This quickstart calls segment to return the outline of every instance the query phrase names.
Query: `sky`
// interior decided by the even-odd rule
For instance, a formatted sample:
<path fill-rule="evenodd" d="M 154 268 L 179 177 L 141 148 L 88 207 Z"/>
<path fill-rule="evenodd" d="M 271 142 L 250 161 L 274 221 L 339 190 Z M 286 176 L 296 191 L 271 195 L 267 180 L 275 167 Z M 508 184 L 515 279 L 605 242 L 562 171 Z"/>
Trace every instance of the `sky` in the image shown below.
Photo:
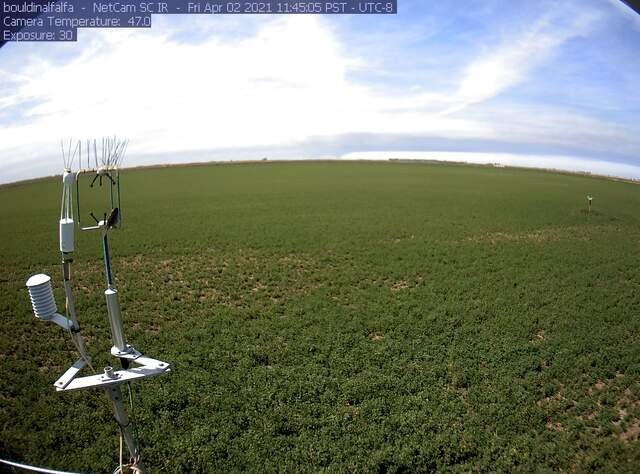
<path fill-rule="evenodd" d="M 93 138 L 116 134 L 130 139 L 125 166 L 218 160 L 295 159 L 436 159 L 553 168 L 640 179 L 640 16 L 618 0 L 509 1 L 489 0 L 442 1 L 398 0 L 398 15 L 154 16 L 152 29 L 101 30 L 80 29 L 77 43 L 9 43 L 0 49 L 0 183 L 62 173 L 61 140 Z"/>

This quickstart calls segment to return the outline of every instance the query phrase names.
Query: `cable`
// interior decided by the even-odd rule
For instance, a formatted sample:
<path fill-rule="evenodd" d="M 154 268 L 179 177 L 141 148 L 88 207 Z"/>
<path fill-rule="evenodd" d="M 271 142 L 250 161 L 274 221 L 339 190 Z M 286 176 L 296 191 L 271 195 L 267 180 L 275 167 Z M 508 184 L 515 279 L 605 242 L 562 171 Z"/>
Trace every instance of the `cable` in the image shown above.
<path fill-rule="evenodd" d="M 119 452 L 119 465 L 120 471 L 122 474 L 123 470 L 123 437 L 122 428 L 120 428 L 120 433 Z"/>
<path fill-rule="evenodd" d="M 114 470 L 112 474 L 124 474 L 125 468 L 136 474 L 144 474 L 144 471 L 137 466 L 139 462 L 139 457 L 138 455 L 127 464 L 123 464 L 123 436 L 122 427 L 120 427 L 119 457 L 119 464 Z"/>
<path fill-rule="evenodd" d="M 133 390 L 130 382 L 127 382 L 128 393 L 129 397 L 131 412 L 131 417 L 130 424 L 132 427 L 134 434 L 135 438 L 139 440 L 139 434 L 138 432 L 136 420 L 134 407 L 133 402 Z"/>
<path fill-rule="evenodd" d="M 130 405 L 130 406 L 132 410 L 132 418 L 134 418 L 133 415 L 133 402 L 132 391 L 130 382 L 127 383 L 129 397 Z"/>
<path fill-rule="evenodd" d="M 119 426 L 120 430 L 119 464 L 115 469 L 112 474 L 124 474 L 126 469 L 135 474 L 144 474 L 144 471 L 138 467 L 140 460 L 140 456 L 137 452 L 135 458 L 132 458 L 128 464 L 123 464 L 123 435 L 122 426 Z M 128 392 L 131 411 L 131 418 L 127 426 L 132 426 L 134 431 L 134 437 L 135 435 L 137 438 L 135 418 L 135 413 L 133 399 L 133 391 L 130 383 L 127 383 Z"/>
<path fill-rule="evenodd" d="M 61 471 L 52 469 L 37 467 L 6 460 L 0 458 L 0 463 L 4 464 L 24 470 L 29 471 L 48 474 L 75 474 L 68 471 Z"/>
<path fill-rule="evenodd" d="M 137 467 L 135 463 L 131 463 L 122 466 L 122 469 L 127 469 L 136 474 L 144 474 L 144 471 Z M 120 466 L 118 466 L 113 472 L 112 474 L 124 474 L 124 470 L 121 470 Z"/>

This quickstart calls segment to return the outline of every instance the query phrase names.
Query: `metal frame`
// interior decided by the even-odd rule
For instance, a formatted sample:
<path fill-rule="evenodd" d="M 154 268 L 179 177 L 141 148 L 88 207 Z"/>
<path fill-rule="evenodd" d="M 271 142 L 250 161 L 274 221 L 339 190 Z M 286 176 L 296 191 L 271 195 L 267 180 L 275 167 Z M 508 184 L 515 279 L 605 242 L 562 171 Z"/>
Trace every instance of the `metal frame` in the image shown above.
<path fill-rule="evenodd" d="M 66 315 L 55 313 L 45 319 L 53 322 L 68 331 L 81 357 L 72 364 L 53 384 L 57 392 L 88 389 L 104 389 L 112 406 L 115 418 L 130 455 L 129 467 L 138 472 L 143 472 L 138 443 L 134 436 L 131 422 L 124 407 L 120 385 L 148 377 L 170 372 L 170 364 L 144 355 L 127 342 L 124 332 L 118 294 L 113 284 L 108 237 L 108 231 L 121 227 L 120 196 L 120 180 L 118 167 L 124 155 L 128 142 L 114 138 L 102 138 L 101 154 L 99 159 L 97 141 L 93 139 L 93 156 L 96 167 L 90 167 L 92 142 L 86 141 L 86 152 L 87 168 L 82 168 L 73 175 L 71 169 L 75 156 L 82 167 L 82 145 L 79 141 L 74 148 L 70 140 L 66 153 L 64 143 L 62 148 L 65 171 L 63 178 L 63 192 L 60 225 L 60 248 L 62 255 L 63 282 L 66 302 Z M 111 355 L 119 360 L 123 370 L 114 371 L 112 367 L 105 367 L 103 373 L 79 377 L 81 371 L 88 366 L 93 370 L 91 359 L 86 353 L 73 300 L 71 267 L 74 248 L 73 233 L 73 221 L 72 184 L 75 180 L 77 223 L 82 231 L 101 231 L 106 287 L 104 291 L 112 341 Z M 98 180 L 100 186 L 104 177 L 109 181 L 108 200 L 111 210 L 109 216 L 105 213 L 103 219 L 99 220 L 91 213 L 97 225 L 84 227 L 80 226 L 80 190 L 79 177 L 84 174 L 95 174 L 90 187 Z M 132 361 L 136 366 L 130 368 Z"/>
<path fill-rule="evenodd" d="M 91 212 L 89 214 L 96 223 L 93 225 L 83 225 L 82 212 L 80 182 L 83 175 L 89 175 L 93 174 L 94 178 L 89 186 L 93 188 L 97 178 L 99 178 L 98 186 L 102 186 L 102 178 L 106 176 L 109 191 L 107 202 L 109 209 L 113 209 L 117 208 L 119 211 L 119 221 L 111 228 L 120 228 L 122 219 L 121 191 L 120 190 L 120 174 L 118 169 L 112 168 L 104 168 L 96 169 L 90 168 L 80 170 L 75 173 L 76 201 L 75 212 L 79 228 L 84 231 L 89 230 L 97 230 L 101 228 L 104 220 L 106 220 L 106 215 L 103 215 L 103 219 L 100 219 Z"/>

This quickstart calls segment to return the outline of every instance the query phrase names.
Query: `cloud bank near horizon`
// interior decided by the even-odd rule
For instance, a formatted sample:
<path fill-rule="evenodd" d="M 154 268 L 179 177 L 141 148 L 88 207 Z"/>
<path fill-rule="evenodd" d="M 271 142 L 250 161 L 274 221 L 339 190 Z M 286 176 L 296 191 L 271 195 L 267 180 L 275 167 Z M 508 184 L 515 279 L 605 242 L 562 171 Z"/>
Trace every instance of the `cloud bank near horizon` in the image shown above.
<path fill-rule="evenodd" d="M 10 44 L 0 50 L 0 183 L 60 172 L 59 139 L 93 137 L 116 133 L 131 138 L 127 164 L 171 163 L 192 156 L 192 160 L 339 157 L 355 153 L 392 153 L 397 149 L 415 153 L 465 153 L 509 155 L 514 165 L 562 168 L 639 178 L 640 154 L 640 98 L 635 92 L 640 66 L 636 58 L 640 35 L 636 20 L 611 2 L 567 2 L 550 9 L 551 3 L 471 2 L 463 8 L 454 2 L 432 5 L 407 0 L 397 17 L 156 17 L 152 30 L 81 30 L 77 44 Z"/>

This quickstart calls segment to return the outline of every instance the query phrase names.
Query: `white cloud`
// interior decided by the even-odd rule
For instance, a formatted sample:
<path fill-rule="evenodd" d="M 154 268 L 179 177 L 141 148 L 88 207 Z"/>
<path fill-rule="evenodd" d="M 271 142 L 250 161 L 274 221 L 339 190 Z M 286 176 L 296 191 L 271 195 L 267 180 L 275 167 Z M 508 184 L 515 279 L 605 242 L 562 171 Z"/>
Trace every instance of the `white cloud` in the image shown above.
<path fill-rule="evenodd" d="M 87 45 L 76 59 L 62 64 L 50 62 L 43 56 L 33 58 L 18 71 L 23 79 L 17 89 L 0 103 L 0 110 L 23 101 L 34 101 L 38 104 L 22 111 L 30 118 L 26 123 L 9 125 L 0 131 L 0 154 L 5 167 L 20 161 L 37 161 L 56 152 L 60 137 L 89 137 L 115 133 L 131 137 L 130 155 L 189 150 L 235 148 L 297 144 L 315 136 L 328 136 L 349 133 L 441 133 L 453 136 L 482 136 L 491 131 L 484 125 L 460 118 L 446 118 L 418 111 L 401 110 L 403 103 L 412 103 L 413 97 L 378 97 L 367 87 L 348 80 L 349 69 L 361 66 L 363 59 L 348 55 L 324 20 L 314 16 L 292 16 L 265 21 L 255 34 L 230 41 L 214 35 L 196 44 L 172 40 L 169 34 L 150 31 L 80 31 L 80 41 Z"/>
<path fill-rule="evenodd" d="M 504 91 L 527 79 L 534 70 L 551 57 L 562 44 L 571 39 L 583 35 L 589 31 L 599 17 L 593 12 L 580 10 L 576 13 L 564 8 L 552 15 L 544 16 L 523 29 L 506 36 L 500 45 L 477 58 L 469 64 L 464 72 L 457 91 L 452 97 L 454 105 L 445 110 L 444 115 L 459 111 L 471 105 L 494 98 Z M 560 15 L 567 15 L 570 21 L 557 21 Z"/>

